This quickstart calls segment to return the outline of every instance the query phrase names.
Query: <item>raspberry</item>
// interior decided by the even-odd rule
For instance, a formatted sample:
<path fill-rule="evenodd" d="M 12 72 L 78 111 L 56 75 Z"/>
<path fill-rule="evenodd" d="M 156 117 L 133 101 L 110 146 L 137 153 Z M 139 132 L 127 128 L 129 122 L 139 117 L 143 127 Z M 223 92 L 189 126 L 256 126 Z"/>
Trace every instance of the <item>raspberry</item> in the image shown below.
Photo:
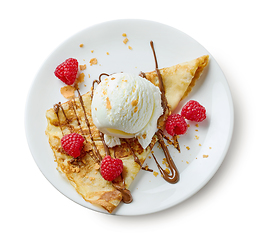
<path fill-rule="evenodd" d="M 120 175 L 123 169 L 123 163 L 121 159 L 115 158 L 114 159 L 109 156 L 105 156 L 102 161 L 101 163 L 100 170 L 102 176 L 105 180 L 110 181 L 114 180 L 114 179 Z"/>
<path fill-rule="evenodd" d="M 188 120 L 194 121 L 197 122 L 202 122 L 206 117 L 206 109 L 200 104 L 197 101 L 191 100 L 187 102 L 182 109 L 181 114 L 182 116 Z"/>
<path fill-rule="evenodd" d="M 72 133 L 67 135 L 66 135 L 62 137 L 61 142 L 61 144 L 66 153 L 75 158 L 77 158 L 79 155 L 80 157 L 82 147 L 83 147 L 84 138 L 80 135 L 76 133 Z"/>
<path fill-rule="evenodd" d="M 172 114 L 167 118 L 166 123 L 166 127 L 165 125 L 166 130 L 169 134 L 173 136 L 176 135 L 181 135 L 186 133 L 188 127 L 186 122 L 184 118 L 179 114 Z"/>
<path fill-rule="evenodd" d="M 77 60 L 73 58 L 69 58 L 59 65 L 57 67 L 54 72 L 55 76 L 65 83 L 65 84 L 70 85 L 71 85 L 75 82 L 78 70 L 78 62 Z"/>

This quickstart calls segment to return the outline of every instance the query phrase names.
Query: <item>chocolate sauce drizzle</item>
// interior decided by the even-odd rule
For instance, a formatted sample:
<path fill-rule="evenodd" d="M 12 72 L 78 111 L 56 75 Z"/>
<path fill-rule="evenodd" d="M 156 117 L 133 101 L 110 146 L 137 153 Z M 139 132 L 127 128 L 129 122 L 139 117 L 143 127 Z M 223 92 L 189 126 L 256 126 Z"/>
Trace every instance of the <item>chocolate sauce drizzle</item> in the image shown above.
<path fill-rule="evenodd" d="M 101 73 L 99 76 L 99 84 L 102 80 L 101 79 L 102 76 L 109 76 L 109 74 L 105 73 Z"/>
<path fill-rule="evenodd" d="M 166 160 L 169 166 L 170 172 L 170 174 L 169 174 L 164 170 L 162 168 L 159 164 L 155 157 L 153 153 L 152 152 L 153 158 L 154 158 L 159 169 L 164 179 L 168 182 L 173 184 L 178 182 L 179 180 L 179 173 L 173 160 L 171 157 L 167 147 L 163 139 L 163 137 L 159 131 L 157 131 L 156 134 L 158 138 L 158 140 L 166 157 Z"/>
<path fill-rule="evenodd" d="M 179 180 L 179 173 L 177 168 L 175 164 L 163 139 L 164 134 L 163 134 L 162 130 L 159 129 L 156 133 L 156 135 L 166 157 L 166 159 L 170 169 L 170 174 L 169 174 L 164 170 L 162 168 L 159 164 L 155 157 L 153 153 L 152 154 L 161 173 L 164 179 L 168 182 L 173 184 L 178 182 Z M 167 100 L 165 94 L 165 90 L 163 84 L 162 77 L 158 68 L 158 65 L 154 47 L 153 41 L 150 41 L 150 45 L 152 49 L 154 57 L 155 63 L 155 69 L 158 77 L 160 92 L 161 90 L 161 99 L 162 103 L 163 113 L 164 114 L 167 108 Z"/>
<path fill-rule="evenodd" d="M 138 164 L 139 164 L 141 168 L 142 166 L 142 165 L 139 159 L 136 155 L 134 151 L 130 145 L 127 139 L 124 139 L 124 140 L 126 143 L 132 154 L 134 158 L 134 161 Z"/>
<path fill-rule="evenodd" d="M 93 94 L 95 83 L 98 84 L 100 84 L 101 80 L 102 82 L 101 77 L 104 76 L 109 76 L 109 74 L 105 73 L 101 73 L 99 76 L 98 81 L 97 79 L 93 81 L 91 89 L 91 99 L 93 99 Z"/>
<path fill-rule="evenodd" d="M 91 140 L 91 142 L 93 146 L 94 152 L 98 160 L 98 162 L 101 162 L 102 161 L 102 157 L 99 152 L 94 141 L 91 131 L 90 126 L 89 119 L 88 121 L 87 115 L 85 109 L 84 103 L 81 95 L 79 89 L 77 89 L 79 100 L 81 104 L 84 114 L 86 124 L 88 128 Z"/>
<path fill-rule="evenodd" d="M 122 173 L 117 179 L 112 181 L 112 185 L 119 191 L 121 192 L 122 196 L 122 201 L 127 204 L 131 203 L 133 200 L 133 198 L 130 191 L 129 190 L 125 188 L 125 181 Z"/>
<path fill-rule="evenodd" d="M 69 120 L 66 115 L 62 105 L 60 101 L 59 103 L 54 105 L 54 109 L 58 119 L 60 128 L 62 132 L 63 136 L 64 135 L 61 124 L 58 113 L 59 112 L 59 108 L 60 108 L 66 120 L 67 125 L 69 126 L 71 134 L 73 131 L 73 130 L 69 122 Z"/>
<path fill-rule="evenodd" d="M 167 108 L 167 100 L 165 94 L 165 90 L 163 84 L 162 77 L 158 68 L 158 64 L 156 55 L 154 47 L 154 45 L 153 41 L 150 41 L 150 45 L 152 49 L 155 62 L 155 68 L 158 78 L 159 84 L 159 88 L 161 92 L 161 103 L 162 101 L 163 114 L 164 114 Z"/>
<path fill-rule="evenodd" d="M 180 153 L 180 148 L 179 143 L 177 139 L 177 135 L 174 135 L 173 137 L 173 141 L 168 137 L 164 135 L 163 131 L 160 129 L 158 131 L 163 137 L 164 138 L 168 141 L 168 143 L 172 144 Z"/>

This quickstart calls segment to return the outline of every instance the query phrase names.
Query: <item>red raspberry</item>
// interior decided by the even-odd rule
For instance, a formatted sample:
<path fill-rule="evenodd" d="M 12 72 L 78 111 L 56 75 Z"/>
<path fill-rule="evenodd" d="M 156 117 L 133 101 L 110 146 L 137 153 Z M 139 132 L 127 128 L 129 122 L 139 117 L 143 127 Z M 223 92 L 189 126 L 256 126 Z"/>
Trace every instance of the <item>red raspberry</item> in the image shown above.
<path fill-rule="evenodd" d="M 73 58 L 69 58 L 59 65 L 57 67 L 54 72 L 55 76 L 68 85 L 72 85 L 75 82 L 78 70 L 78 62 L 77 60 Z"/>
<path fill-rule="evenodd" d="M 66 135 L 62 137 L 61 142 L 61 144 L 66 153 L 75 158 L 77 158 L 79 155 L 80 157 L 82 147 L 83 147 L 84 138 L 79 134 L 75 133 L 71 133 L 71 134 Z"/>
<path fill-rule="evenodd" d="M 197 122 L 202 122 L 206 117 L 206 109 L 196 101 L 192 100 L 191 100 L 187 102 L 182 109 L 181 114 L 182 116 L 188 120 L 194 121 Z"/>
<path fill-rule="evenodd" d="M 115 158 L 114 159 L 109 156 L 105 156 L 102 161 L 101 163 L 100 170 L 102 176 L 105 180 L 110 181 L 114 180 L 114 179 L 120 175 L 123 169 L 123 163 L 121 159 Z"/>
<path fill-rule="evenodd" d="M 166 123 L 166 127 L 165 125 L 166 130 L 169 134 L 173 136 L 176 135 L 181 135 L 186 133 L 188 127 L 186 122 L 184 118 L 179 114 L 172 114 L 167 118 Z"/>

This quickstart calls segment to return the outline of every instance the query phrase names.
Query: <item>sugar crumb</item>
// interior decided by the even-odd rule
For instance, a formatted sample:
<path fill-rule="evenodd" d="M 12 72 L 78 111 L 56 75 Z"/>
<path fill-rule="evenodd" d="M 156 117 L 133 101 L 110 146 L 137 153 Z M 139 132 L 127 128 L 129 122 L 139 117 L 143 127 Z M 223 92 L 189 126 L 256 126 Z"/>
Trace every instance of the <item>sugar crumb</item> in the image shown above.
<path fill-rule="evenodd" d="M 90 66 L 95 65 L 98 63 L 97 59 L 96 58 L 92 58 L 90 61 Z"/>
<path fill-rule="evenodd" d="M 75 88 L 72 86 L 68 85 L 63 87 L 60 89 L 61 94 L 67 99 L 70 99 L 74 97 L 75 96 L 74 91 L 75 93 Z"/>
<path fill-rule="evenodd" d="M 84 82 L 85 75 L 86 74 L 82 73 L 78 76 L 78 79 L 77 77 L 74 85 L 76 90 L 78 88 L 78 84 Z"/>
<path fill-rule="evenodd" d="M 80 70 L 86 70 L 86 64 L 78 66 L 80 67 Z"/>

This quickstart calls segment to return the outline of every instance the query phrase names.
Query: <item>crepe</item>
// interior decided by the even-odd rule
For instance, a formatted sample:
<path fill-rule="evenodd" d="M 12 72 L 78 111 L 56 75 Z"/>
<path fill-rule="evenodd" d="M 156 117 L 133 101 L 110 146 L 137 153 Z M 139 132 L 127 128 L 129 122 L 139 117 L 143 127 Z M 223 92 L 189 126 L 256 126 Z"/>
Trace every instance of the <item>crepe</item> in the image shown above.
<path fill-rule="evenodd" d="M 124 167 L 121 176 L 113 182 L 104 180 L 99 171 L 99 162 L 106 154 L 105 147 L 103 142 L 102 135 L 93 123 L 91 116 L 91 91 L 81 96 L 76 97 L 62 104 L 57 104 L 46 112 L 47 123 L 46 134 L 48 138 L 50 146 L 53 151 L 59 172 L 64 175 L 79 194 L 87 201 L 95 205 L 103 208 L 110 213 L 117 207 L 122 200 L 123 194 L 117 186 L 121 185 L 121 187 L 128 189 L 131 183 L 132 183 L 144 162 L 157 140 L 155 135 L 147 149 L 143 149 L 136 139 L 121 139 L 121 145 L 109 149 L 111 156 L 122 159 Z M 186 96 L 191 90 L 208 62 L 208 56 L 204 56 L 189 62 L 166 68 L 160 70 L 162 77 L 168 104 L 171 111 L 173 111 L 180 100 Z M 85 139 L 83 150 L 81 156 L 75 159 L 67 154 L 61 146 L 61 139 L 63 136 L 73 132 L 83 135 Z M 149 73 L 145 73 L 147 79 L 158 86 L 158 79 L 155 71 Z M 172 96 L 174 91 L 176 97 Z"/>
<path fill-rule="evenodd" d="M 165 93 L 169 107 L 172 113 L 176 107 L 181 100 L 188 96 L 194 86 L 195 86 L 196 82 L 200 77 L 204 69 L 208 65 L 209 59 L 209 55 L 205 55 L 191 61 L 180 64 L 170 67 L 159 69 L 162 77 L 164 89 L 165 89 Z M 159 87 L 159 83 L 156 71 L 145 73 L 145 77 L 155 85 Z"/>

